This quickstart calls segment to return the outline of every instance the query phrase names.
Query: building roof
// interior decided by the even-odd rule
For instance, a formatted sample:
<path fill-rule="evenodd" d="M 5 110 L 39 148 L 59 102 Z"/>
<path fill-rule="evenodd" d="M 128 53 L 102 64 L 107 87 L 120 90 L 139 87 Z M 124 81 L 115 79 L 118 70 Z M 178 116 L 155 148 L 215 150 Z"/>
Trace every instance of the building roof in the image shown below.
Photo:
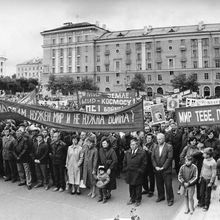
<path fill-rule="evenodd" d="M 43 59 L 39 58 L 34 58 L 32 59 L 19 64 L 17 65 L 25 65 L 38 64 L 42 64 Z"/>
<path fill-rule="evenodd" d="M 147 26 L 142 29 L 138 29 L 128 30 L 109 32 L 110 33 L 104 33 L 100 38 L 99 36 L 98 40 L 103 40 L 119 38 L 125 38 L 145 36 L 151 36 L 175 34 L 179 34 L 196 33 L 211 32 L 216 31 L 220 31 L 220 23 L 212 24 L 205 24 L 201 21 L 198 25 L 178 26 L 162 27 L 152 28 L 151 26 Z"/>
<path fill-rule="evenodd" d="M 48 30 L 41 32 L 42 35 L 46 34 L 50 32 L 63 31 L 63 30 L 74 29 L 84 28 L 91 27 L 95 27 L 100 29 L 105 30 L 105 29 L 98 26 L 97 25 L 86 22 L 79 23 L 75 23 L 67 22 L 69 23 L 64 23 L 64 25 L 60 27 L 53 29 Z"/>

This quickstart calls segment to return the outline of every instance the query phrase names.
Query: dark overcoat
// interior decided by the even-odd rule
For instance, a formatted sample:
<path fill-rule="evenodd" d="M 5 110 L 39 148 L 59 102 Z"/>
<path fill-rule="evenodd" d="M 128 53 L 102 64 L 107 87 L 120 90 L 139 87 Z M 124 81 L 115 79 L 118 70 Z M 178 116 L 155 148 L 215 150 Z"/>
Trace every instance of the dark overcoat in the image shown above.
<path fill-rule="evenodd" d="M 143 184 L 143 180 L 145 169 L 146 169 L 147 161 L 146 153 L 141 149 L 139 149 L 135 152 L 137 153 L 132 154 L 131 149 L 126 152 L 123 163 L 123 169 L 126 173 L 125 179 L 127 184 L 132 185 L 141 185 Z"/>
<path fill-rule="evenodd" d="M 116 189 L 116 173 L 117 165 L 118 161 L 117 156 L 113 148 L 110 148 L 104 149 L 102 146 L 99 150 L 99 165 L 103 165 L 105 167 L 106 171 L 109 169 L 111 170 L 110 177 L 110 182 L 107 184 L 106 189 L 112 190 Z"/>

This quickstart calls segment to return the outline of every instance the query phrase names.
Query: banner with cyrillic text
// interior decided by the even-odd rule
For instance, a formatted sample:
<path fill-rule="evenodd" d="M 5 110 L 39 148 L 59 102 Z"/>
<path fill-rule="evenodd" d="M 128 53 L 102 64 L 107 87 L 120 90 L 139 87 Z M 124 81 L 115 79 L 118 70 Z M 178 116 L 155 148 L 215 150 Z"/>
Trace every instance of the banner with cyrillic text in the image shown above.
<path fill-rule="evenodd" d="M 82 130 L 92 132 L 115 132 L 122 131 L 126 132 L 133 131 L 143 130 L 144 123 L 143 110 L 143 100 L 133 105 L 123 109 L 119 111 L 115 111 L 110 113 L 89 113 L 81 111 L 67 111 L 52 109 L 47 107 L 34 105 L 25 105 L 7 101 L 0 100 L 0 120 L 10 119 L 9 118 L 17 120 L 27 120 L 31 121 L 51 127 L 67 131 Z"/>
<path fill-rule="evenodd" d="M 220 106 L 218 105 L 214 105 L 210 106 L 201 106 L 193 107 L 187 108 L 189 107 L 179 108 L 175 110 L 176 114 L 176 117 L 178 126 L 196 126 L 209 125 L 213 125 L 220 124 Z"/>
<path fill-rule="evenodd" d="M 197 99 L 187 98 L 186 101 L 186 107 L 200 106 L 207 105 L 219 105 L 220 103 L 220 99 Z"/>

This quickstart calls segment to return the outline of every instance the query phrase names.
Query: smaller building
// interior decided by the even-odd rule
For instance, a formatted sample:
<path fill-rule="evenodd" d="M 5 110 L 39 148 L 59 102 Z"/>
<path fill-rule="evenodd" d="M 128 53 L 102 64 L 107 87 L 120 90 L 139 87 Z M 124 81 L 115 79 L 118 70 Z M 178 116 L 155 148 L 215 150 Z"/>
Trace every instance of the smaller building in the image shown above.
<path fill-rule="evenodd" d="M 6 72 L 5 71 L 5 62 L 7 59 L 3 56 L 0 55 L 0 75 L 1 77 L 5 76 Z"/>
<path fill-rule="evenodd" d="M 23 63 L 19 64 L 16 65 L 16 78 L 27 78 L 27 79 L 31 78 L 38 79 L 39 83 L 41 80 L 41 76 L 43 72 L 43 68 L 42 59 L 38 58 L 33 58 L 35 59 L 32 59 Z"/>

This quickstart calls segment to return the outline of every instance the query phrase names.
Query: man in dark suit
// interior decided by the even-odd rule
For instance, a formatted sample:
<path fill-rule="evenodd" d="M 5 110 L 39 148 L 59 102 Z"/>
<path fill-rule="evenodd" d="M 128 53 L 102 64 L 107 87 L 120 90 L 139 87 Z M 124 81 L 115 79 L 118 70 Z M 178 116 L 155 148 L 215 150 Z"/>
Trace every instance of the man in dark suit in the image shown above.
<path fill-rule="evenodd" d="M 139 147 L 139 142 L 137 138 L 132 137 L 132 138 L 130 142 L 130 150 L 126 152 L 123 163 L 123 167 L 125 172 L 126 172 L 126 183 L 129 184 L 129 188 L 130 198 L 129 202 L 127 204 L 129 205 L 135 203 L 135 206 L 139 206 L 141 204 L 142 194 L 141 195 L 142 191 L 143 178 L 145 170 L 147 164 L 147 160 L 145 152 L 141 149 Z"/>
<path fill-rule="evenodd" d="M 168 206 L 172 206 L 174 201 L 174 197 L 172 185 L 172 167 L 173 151 L 172 146 L 166 143 L 165 142 L 165 135 L 161 133 L 160 133 L 158 134 L 157 135 L 157 142 L 158 142 L 157 146 L 153 149 L 152 154 L 152 161 L 155 172 L 156 182 L 158 194 L 158 199 L 155 201 L 158 202 L 165 200 L 165 193 L 164 186 L 165 186 L 167 198 Z"/>

